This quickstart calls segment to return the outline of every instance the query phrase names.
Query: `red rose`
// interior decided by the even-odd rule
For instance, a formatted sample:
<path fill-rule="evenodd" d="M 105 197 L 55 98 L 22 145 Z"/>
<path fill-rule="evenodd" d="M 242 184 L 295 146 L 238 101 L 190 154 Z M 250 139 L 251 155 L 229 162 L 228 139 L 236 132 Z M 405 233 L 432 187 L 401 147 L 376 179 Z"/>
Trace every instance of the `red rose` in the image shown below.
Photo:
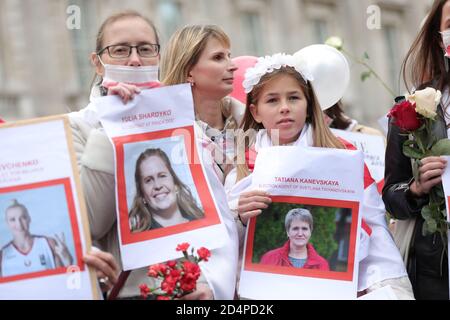
<path fill-rule="evenodd" d="M 141 294 L 141 296 L 145 299 L 147 299 L 148 295 L 150 294 L 150 290 L 146 284 L 141 284 L 139 287 Z"/>
<path fill-rule="evenodd" d="M 190 245 L 189 243 L 181 243 L 183 244 L 179 244 L 176 249 L 176 251 L 187 251 Z"/>
<path fill-rule="evenodd" d="M 199 255 L 200 260 L 208 261 L 208 259 L 211 255 L 210 251 L 207 249 L 203 247 L 197 250 L 198 257 Z"/>
<path fill-rule="evenodd" d="M 397 126 L 404 131 L 413 131 L 417 129 L 422 125 L 422 121 L 418 117 L 415 109 L 415 105 L 408 101 L 404 101 L 397 104 L 393 107 L 388 115 L 389 118 L 394 118 L 393 124 Z"/>

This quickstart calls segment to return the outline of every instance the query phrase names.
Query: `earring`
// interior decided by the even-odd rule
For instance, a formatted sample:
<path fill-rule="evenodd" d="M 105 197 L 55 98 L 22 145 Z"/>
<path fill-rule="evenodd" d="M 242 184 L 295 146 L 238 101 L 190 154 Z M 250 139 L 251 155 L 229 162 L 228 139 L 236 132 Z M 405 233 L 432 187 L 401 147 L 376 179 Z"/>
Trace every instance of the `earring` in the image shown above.
<path fill-rule="evenodd" d="M 191 88 L 192 87 L 194 87 L 195 83 L 192 81 L 190 81 Z"/>
<path fill-rule="evenodd" d="M 142 202 L 146 207 L 147 204 L 147 200 L 146 202 L 145 198 L 142 198 Z"/>

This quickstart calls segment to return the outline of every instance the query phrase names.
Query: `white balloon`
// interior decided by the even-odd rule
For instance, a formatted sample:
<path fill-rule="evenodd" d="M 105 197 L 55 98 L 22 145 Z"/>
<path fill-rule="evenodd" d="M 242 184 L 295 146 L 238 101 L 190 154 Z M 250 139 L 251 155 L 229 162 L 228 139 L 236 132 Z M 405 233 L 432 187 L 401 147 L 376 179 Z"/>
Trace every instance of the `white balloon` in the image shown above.
<path fill-rule="evenodd" d="M 330 46 L 322 44 L 316 44 L 304 48 L 295 53 L 294 56 L 295 60 L 299 63 L 306 62 L 310 71 L 314 78 L 311 82 L 322 109 L 325 110 L 329 108 L 339 101 L 343 96 L 348 86 L 350 78 L 350 71 L 348 61 L 342 53 L 336 49 Z"/>

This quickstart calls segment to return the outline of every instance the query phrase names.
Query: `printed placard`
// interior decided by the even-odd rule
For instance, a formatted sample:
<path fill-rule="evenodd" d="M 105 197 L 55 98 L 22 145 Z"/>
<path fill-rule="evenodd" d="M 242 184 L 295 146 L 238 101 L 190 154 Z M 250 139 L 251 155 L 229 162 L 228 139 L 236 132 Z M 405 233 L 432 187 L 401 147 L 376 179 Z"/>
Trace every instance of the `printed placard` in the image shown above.
<path fill-rule="evenodd" d="M 84 253 L 90 250 L 91 244 L 88 222 L 79 180 L 70 130 L 66 116 L 52 117 L 0 125 L 0 148 L 5 151 L 0 154 L 0 212 L 3 217 L 0 224 L 0 299 L 99 299 L 95 273 L 86 266 L 82 259 Z"/>
<path fill-rule="evenodd" d="M 115 148 L 116 172 L 116 188 L 121 254 L 125 271 L 180 257 L 181 253 L 174 250 L 178 243 L 188 242 L 195 247 L 205 247 L 212 249 L 223 246 L 228 236 L 215 202 L 198 154 L 194 123 L 194 112 L 190 85 L 179 85 L 143 91 L 125 106 L 117 97 L 100 98 L 96 103 L 102 123 Z"/>
<path fill-rule="evenodd" d="M 263 148 L 258 153 L 252 178 L 252 189 L 266 190 L 271 196 L 273 203 L 256 218 L 250 221 L 246 237 L 244 258 L 239 287 L 241 297 L 255 299 L 355 299 L 357 294 L 358 265 L 356 254 L 359 244 L 359 227 L 361 223 L 360 204 L 363 197 L 363 154 L 359 151 L 313 148 L 279 147 Z M 261 290 L 260 283 L 264 283 L 266 290 Z M 265 168 L 272 168 L 268 172 Z"/>
<path fill-rule="evenodd" d="M 331 129 L 336 136 L 340 137 L 353 144 L 356 148 L 364 153 L 364 160 L 369 170 L 371 175 L 376 182 L 378 190 L 381 193 L 384 183 L 385 157 L 385 138 L 381 136 L 345 131 L 343 130 Z"/>

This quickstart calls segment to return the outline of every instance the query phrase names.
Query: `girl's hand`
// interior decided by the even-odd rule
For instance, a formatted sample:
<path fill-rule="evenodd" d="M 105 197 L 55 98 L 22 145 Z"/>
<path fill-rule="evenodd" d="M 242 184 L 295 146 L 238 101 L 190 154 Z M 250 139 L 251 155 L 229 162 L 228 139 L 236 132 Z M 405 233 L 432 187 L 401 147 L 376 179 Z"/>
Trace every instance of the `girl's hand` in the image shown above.
<path fill-rule="evenodd" d="M 90 267 L 94 269 L 99 280 L 102 291 L 106 292 L 110 290 L 117 282 L 120 269 L 114 257 L 110 253 L 101 251 L 93 246 L 91 251 L 83 257 L 84 262 Z"/>
<path fill-rule="evenodd" d="M 272 201 L 268 194 L 263 191 L 256 190 L 244 193 L 240 196 L 237 209 L 241 222 L 245 225 L 248 223 L 249 219 L 258 215 L 262 213 L 262 210 L 268 208 L 268 206 Z"/>
<path fill-rule="evenodd" d="M 122 100 L 124 104 L 125 104 L 129 103 L 127 102 L 133 99 L 135 95 L 140 93 L 141 89 L 134 85 L 132 85 L 124 83 L 119 83 L 116 85 L 108 88 L 108 95 L 118 95 Z"/>
<path fill-rule="evenodd" d="M 421 160 L 421 164 L 419 168 L 419 181 L 415 181 L 410 185 L 410 190 L 415 196 L 420 197 L 429 194 L 431 188 L 438 184 L 442 181 L 442 175 L 445 169 L 447 164 L 446 160 L 440 157 L 428 157 Z"/>

